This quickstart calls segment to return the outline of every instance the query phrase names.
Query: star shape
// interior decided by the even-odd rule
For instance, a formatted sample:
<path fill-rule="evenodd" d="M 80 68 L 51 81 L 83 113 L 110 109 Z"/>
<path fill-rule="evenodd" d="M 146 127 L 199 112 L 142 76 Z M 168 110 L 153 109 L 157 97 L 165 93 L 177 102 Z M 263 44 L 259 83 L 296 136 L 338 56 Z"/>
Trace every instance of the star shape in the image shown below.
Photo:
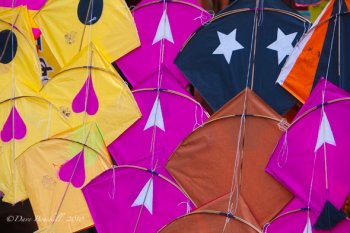
<path fill-rule="evenodd" d="M 292 33 L 287 35 L 283 33 L 283 31 L 279 28 L 278 27 L 277 35 L 277 39 L 273 43 L 266 47 L 269 49 L 277 51 L 278 55 L 278 65 L 283 61 L 285 57 L 291 54 L 294 48 L 292 44 L 294 40 L 297 35 L 297 32 Z"/>
<path fill-rule="evenodd" d="M 232 32 L 227 35 L 218 31 L 217 32 L 219 39 L 220 43 L 213 53 L 214 54 L 223 54 L 228 64 L 230 64 L 231 56 L 232 58 L 232 53 L 237 50 L 243 49 L 244 48 L 236 39 L 236 35 L 237 29 L 234 29 Z"/>

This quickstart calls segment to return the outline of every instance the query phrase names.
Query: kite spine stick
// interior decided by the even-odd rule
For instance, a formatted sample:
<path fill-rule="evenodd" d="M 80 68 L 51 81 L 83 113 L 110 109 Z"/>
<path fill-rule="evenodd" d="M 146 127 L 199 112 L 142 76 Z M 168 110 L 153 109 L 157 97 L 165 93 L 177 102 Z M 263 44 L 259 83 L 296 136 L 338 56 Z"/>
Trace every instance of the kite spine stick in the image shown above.
<path fill-rule="evenodd" d="M 91 9 L 93 4 L 93 1 L 95 0 L 89 0 L 89 4 L 87 14 L 86 14 L 84 26 L 82 36 L 80 42 L 79 51 L 77 52 L 80 52 L 81 51 L 84 38 L 87 25 L 89 13 L 91 10 L 91 15 L 93 15 L 92 14 L 93 10 Z M 91 40 L 91 26 L 90 29 L 90 36 L 89 43 Z M 90 19 L 91 21 L 92 16 L 91 16 Z"/>
<path fill-rule="evenodd" d="M 150 178 L 151 182 L 148 182 L 147 185 L 146 193 L 143 200 L 143 203 L 142 203 L 140 211 L 139 211 L 136 223 L 134 227 L 134 229 L 133 233 L 137 233 L 136 232 L 141 216 L 142 212 L 144 208 L 144 205 L 148 196 L 149 190 L 151 185 L 153 181 L 153 178 L 154 174 L 152 173 Z"/>

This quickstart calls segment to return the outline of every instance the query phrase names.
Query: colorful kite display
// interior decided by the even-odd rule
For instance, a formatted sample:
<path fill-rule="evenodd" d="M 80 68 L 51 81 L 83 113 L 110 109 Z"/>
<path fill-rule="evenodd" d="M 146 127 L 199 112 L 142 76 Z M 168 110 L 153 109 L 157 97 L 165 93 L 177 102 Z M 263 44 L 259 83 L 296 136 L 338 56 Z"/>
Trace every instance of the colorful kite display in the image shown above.
<path fill-rule="evenodd" d="M 48 0 L 44 7 L 35 15 L 34 19 L 41 31 L 52 51 L 55 55 L 60 66 L 62 67 L 68 63 L 77 54 L 91 42 L 101 49 L 108 62 L 112 62 L 129 52 L 140 45 L 135 24 L 128 8 L 124 1 L 120 0 L 96 0 L 92 1 L 78 0 L 62 1 Z"/>
<path fill-rule="evenodd" d="M 316 221 L 312 221 L 313 228 L 323 230 L 332 230 L 336 231 L 337 224 L 344 221 L 346 214 L 341 210 L 350 192 L 350 177 L 347 171 L 349 159 L 347 146 L 349 128 L 347 121 L 350 115 L 350 94 L 323 79 L 321 79 L 287 131 L 281 138 L 273 154 L 267 167 L 267 171 L 278 180 L 296 196 L 300 199 L 304 206 L 309 208 L 313 211 L 318 214 Z"/>
<path fill-rule="evenodd" d="M 294 98 L 275 83 L 281 68 L 293 50 L 294 46 L 309 26 L 309 22 L 295 11 L 289 8 L 283 1 L 269 0 L 251 0 L 245 1 L 239 0 L 234 2 L 197 31 L 185 45 L 176 59 L 175 63 L 194 87 L 198 89 L 202 96 L 215 112 L 233 97 L 248 86 L 270 105 L 279 113 L 286 113 L 295 102 Z"/>
<path fill-rule="evenodd" d="M 82 189 L 98 232 L 110 233 L 118 231 L 119 232 L 133 232 L 152 233 L 157 232 L 160 228 L 174 219 L 189 212 L 193 206 L 177 185 L 163 176 L 150 170 L 144 168 L 133 166 L 121 166 L 110 169 L 99 176 Z"/>
<path fill-rule="evenodd" d="M 350 177 L 349 173 L 350 109 L 350 75 L 348 65 L 350 54 L 349 0 L 327 0 L 328 4 L 314 25 L 289 6 L 312 6 L 321 0 L 235 0 L 215 16 L 203 9 L 196 0 L 141 0 L 129 8 L 124 0 L 0 0 L 0 202 L 0 218 L 1 232 L 20 232 L 25 226 L 38 227 L 36 232 L 59 233 L 83 232 L 116 233 L 350 233 Z M 29 214 L 4 210 L 2 204 L 20 206 L 27 198 L 33 211 Z M 219 9 L 221 2 L 208 1 L 205 9 Z M 21 230 L 10 230 L 7 226 L 20 226 Z M 286 114 L 291 124 L 279 114 Z M 212 113 L 210 117 L 200 103 Z"/>
<path fill-rule="evenodd" d="M 109 63 L 104 59 L 99 50 L 92 44 L 90 44 L 86 47 L 80 53 L 45 85 L 41 91 L 42 95 L 54 103 L 68 118 L 72 126 L 78 126 L 83 123 L 92 121 L 96 122 L 103 136 L 106 146 L 112 142 L 123 132 L 135 122 L 141 115 L 136 103 L 130 91 L 125 83 Z"/>
<path fill-rule="evenodd" d="M 277 80 L 278 83 L 296 97 L 300 101 L 304 103 L 309 95 L 312 88 L 316 84 L 320 77 L 326 77 L 327 75 L 328 80 L 350 92 L 350 70 L 348 64 L 350 60 L 350 46 L 348 42 L 350 39 L 350 15 L 349 11 L 350 5 L 350 0 L 331 0 L 316 21 L 310 30 L 305 34 L 291 54 L 284 66 Z"/>
<path fill-rule="evenodd" d="M 257 222 L 262 226 L 276 215 L 292 197 L 286 190 L 264 171 L 266 165 L 278 139 L 282 135 L 283 119 L 263 102 L 258 96 L 248 89 L 239 94 L 213 115 L 200 127 L 195 130 L 181 143 L 167 163 L 165 167 L 198 207 L 230 192 L 233 186 L 239 186 L 239 193 L 244 199 Z M 245 114 L 243 130 L 241 132 L 242 114 Z M 239 171 L 235 173 L 234 164 L 238 164 Z M 239 202 L 235 195 L 232 202 Z M 239 151 L 242 156 L 237 156 Z"/>
<path fill-rule="evenodd" d="M 195 30 L 212 17 L 203 9 L 199 5 L 196 0 L 188 0 L 166 1 L 160 0 L 156 1 L 150 0 L 142 0 L 132 11 L 136 24 L 140 38 L 141 46 L 117 61 L 117 65 L 122 71 L 128 80 L 135 88 L 156 87 L 159 74 L 167 72 L 175 78 L 172 82 L 176 82 L 182 87 L 186 87 L 188 82 L 183 75 L 173 63 L 176 56 L 183 44 Z M 162 88 L 170 88 L 163 84 Z"/>
<path fill-rule="evenodd" d="M 204 109 L 186 92 L 182 93 L 170 90 L 162 89 L 158 92 L 158 89 L 141 89 L 133 91 L 134 96 L 143 115 L 141 119 L 132 126 L 109 146 L 109 151 L 118 165 L 136 165 L 152 169 L 165 176 L 170 177 L 164 167 L 168 158 L 173 152 L 181 141 L 195 128 L 201 125 L 208 117 Z"/>
<path fill-rule="evenodd" d="M 80 189 L 92 179 L 112 166 L 111 162 L 101 134 L 96 124 L 91 123 L 42 141 L 34 145 L 23 153 L 16 161 L 16 165 L 19 171 L 34 212 L 40 232 L 74 232 L 91 226 L 94 224 L 83 196 Z"/>

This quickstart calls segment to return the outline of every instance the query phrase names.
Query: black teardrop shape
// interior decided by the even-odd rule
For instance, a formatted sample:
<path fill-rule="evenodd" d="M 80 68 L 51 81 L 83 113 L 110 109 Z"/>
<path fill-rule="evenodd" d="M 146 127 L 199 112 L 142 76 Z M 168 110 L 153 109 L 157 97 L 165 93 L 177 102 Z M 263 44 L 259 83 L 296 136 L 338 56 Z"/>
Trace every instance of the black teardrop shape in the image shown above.
<path fill-rule="evenodd" d="M 78 6 L 78 12 L 77 10 L 78 17 L 81 23 L 85 25 L 91 25 L 95 24 L 99 20 L 102 15 L 103 9 L 103 0 L 80 0 Z"/>
<path fill-rule="evenodd" d="M 16 35 L 10 30 L 4 30 L 0 32 L 0 63 L 5 64 L 7 64 L 11 62 L 14 58 L 16 54 L 18 46 L 17 39 Z"/>

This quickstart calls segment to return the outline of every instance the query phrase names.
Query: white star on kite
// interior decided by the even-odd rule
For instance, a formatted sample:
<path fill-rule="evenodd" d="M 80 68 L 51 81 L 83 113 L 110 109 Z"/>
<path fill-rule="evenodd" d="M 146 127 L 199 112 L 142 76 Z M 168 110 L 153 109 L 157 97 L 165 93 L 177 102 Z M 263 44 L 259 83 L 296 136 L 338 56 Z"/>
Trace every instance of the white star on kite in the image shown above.
<path fill-rule="evenodd" d="M 291 54 L 294 48 L 292 44 L 294 40 L 297 35 L 297 32 L 289 34 L 288 35 L 284 34 L 280 28 L 278 28 L 276 41 L 269 45 L 267 48 L 273 50 L 277 51 L 278 55 L 278 64 L 279 64 L 283 61 L 285 57 Z"/>
<path fill-rule="evenodd" d="M 232 53 L 237 50 L 243 49 L 244 48 L 236 39 L 236 33 L 237 29 L 234 29 L 232 32 L 227 35 L 222 33 L 218 31 L 217 32 L 220 42 L 219 46 L 216 49 L 213 53 L 214 54 L 220 54 L 224 55 L 225 58 L 228 64 L 229 64 L 232 56 Z"/>

